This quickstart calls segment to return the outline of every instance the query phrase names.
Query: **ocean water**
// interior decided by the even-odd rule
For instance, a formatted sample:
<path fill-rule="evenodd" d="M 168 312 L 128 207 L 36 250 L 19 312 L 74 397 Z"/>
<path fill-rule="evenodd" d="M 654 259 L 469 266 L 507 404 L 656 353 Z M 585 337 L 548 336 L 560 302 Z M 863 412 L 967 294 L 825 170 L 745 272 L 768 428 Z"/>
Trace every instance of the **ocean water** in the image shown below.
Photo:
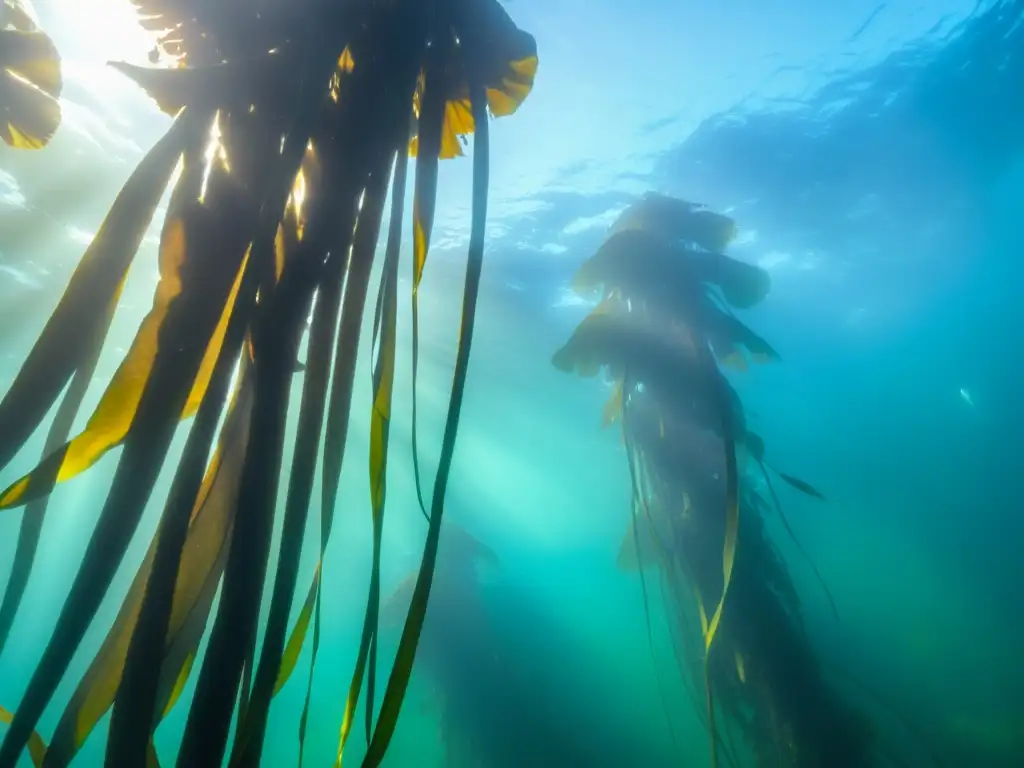
<path fill-rule="evenodd" d="M 838 616 L 776 513 L 763 522 L 794 583 L 813 653 L 843 696 L 864 710 L 882 749 L 863 765 L 932 765 L 996 768 L 1024 765 L 1023 525 L 1014 484 L 1024 474 L 1021 267 L 1024 237 L 1024 3 L 960 0 L 808 3 L 510 0 L 504 8 L 537 41 L 539 66 L 533 91 L 516 114 L 492 121 L 490 198 L 484 272 L 463 413 L 447 495 L 439 568 L 409 690 L 384 766 L 432 766 L 686 766 L 710 764 L 701 675 L 681 675 L 672 627 L 678 619 L 652 567 L 642 579 L 616 564 L 631 523 L 631 475 L 619 429 L 600 426 L 608 381 L 565 375 L 550 360 L 596 303 L 570 287 L 576 268 L 600 246 L 615 218 L 645 191 L 676 195 L 730 216 L 739 228 L 728 253 L 771 274 L 771 293 L 739 317 L 780 352 L 781 361 L 729 375 L 774 464 L 821 489 L 824 503 L 780 486 L 788 521 L 833 594 Z M 30 153 L 0 147 L 0 390 L 6 392 L 118 190 L 171 121 L 131 82 L 104 64 L 113 58 L 143 64 L 153 42 L 137 25 L 128 0 L 37 0 L 36 11 L 64 60 L 63 121 L 50 146 Z M 323 569 L 321 636 L 304 749 L 306 765 L 332 765 L 359 643 L 371 574 L 370 442 L 372 312 L 364 318 L 339 502 Z M 434 237 L 422 288 L 417 428 L 424 492 L 429 495 L 439 457 L 458 337 L 461 288 L 469 237 L 473 141 L 463 158 L 442 162 Z M 54 489 L 24 601 L 0 657 L 0 707 L 16 710 L 62 610 L 118 465 L 116 448 L 89 470 Z M 389 673 L 426 535 L 412 467 L 410 231 L 406 231 L 398 289 L 398 348 L 382 555 L 377 704 Z M 111 625 L 154 534 L 188 430 L 182 425 L 125 559 L 37 728 L 46 742 Z M 163 207 L 142 243 L 75 428 L 82 429 L 151 305 Z M 311 651 L 307 637 L 293 675 L 272 702 L 261 765 L 295 766 Z M 154 736 L 161 765 L 175 764 L 200 662 Z M 317 473 L 289 627 L 298 616 L 319 555 L 320 477 Z M 4 488 L 37 464 L 50 416 L 0 474 Z M 0 586 L 14 560 L 23 511 L 0 510 Z M 104 765 L 109 712 L 85 741 L 72 765 Z M 344 764 L 358 764 L 367 749 L 362 695 Z M 282 467 L 290 467 L 300 389 L 295 386 Z M 763 765 L 738 738 L 729 755 L 740 766 Z M 278 513 L 271 552 L 271 574 L 282 535 Z M 265 623 L 272 589 L 262 591 Z"/>

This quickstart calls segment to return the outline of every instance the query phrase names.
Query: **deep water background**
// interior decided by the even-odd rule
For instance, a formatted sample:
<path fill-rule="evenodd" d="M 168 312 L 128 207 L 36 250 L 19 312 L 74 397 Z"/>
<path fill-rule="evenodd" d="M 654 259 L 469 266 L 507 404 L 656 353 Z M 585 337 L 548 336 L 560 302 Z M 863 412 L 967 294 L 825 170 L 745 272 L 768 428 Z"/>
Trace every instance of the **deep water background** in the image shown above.
<path fill-rule="evenodd" d="M 870 706 L 898 732 L 902 716 L 954 767 L 1024 766 L 1024 610 L 1024 530 L 1017 487 L 1024 470 L 1022 255 L 1024 247 L 1024 2 L 732 3 L 515 0 L 506 8 L 538 41 L 541 62 L 535 91 L 516 116 L 496 121 L 487 265 L 466 404 L 445 516 L 493 548 L 501 563 L 427 624 L 434 641 L 422 653 L 387 766 L 447 766 L 442 738 L 472 745 L 466 765 L 706 765 L 706 740 L 676 673 L 661 612 L 656 608 L 654 661 L 647 640 L 638 578 L 614 568 L 629 512 L 628 473 L 617 434 L 599 429 L 603 385 L 558 374 L 548 360 L 589 307 L 568 291 L 572 271 L 594 250 L 614 216 L 638 193 L 654 188 L 730 212 L 741 228 L 732 254 L 770 269 L 773 293 L 744 318 L 782 353 L 783 362 L 735 378 L 775 463 L 812 481 L 830 500 L 824 505 L 787 493 L 788 517 L 836 595 L 839 622 L 774 518 L 769 521 L 801 590 L 809 628 L 827 667 L 884 695 Z M 0 152 L 0 386 L 7 387 L 121 183 L 168 123 L 133 87 L 101 67 L 104 59 L 146 55 L 124 2 L 56 0 L 37 9 L 68 61 L 64 127 L 45 153 Z M 335 531 L 325 566 L 324 627 L 306 750 L 310 766 L 332 760 L 357 646 L 369 575 L 368 423 L 370 396 L 366 332 Z M 116 466 L 116 450 L 89 473 L 56 489 L 24 607 L 0 663 L 0 705 L 14 709 L 51 632 Z M 419 405 L 420 458 L 430 490 L 450 384 L 468 220 L 469 160 L 444 165 L 436 244 L 425 276 Z M 385 541 L 385 595 L 418 566 L 425 530 L 415 499 L 410 447 L 409 308 L 403 302 Z M 112 620 L 156 525 L 159 504 L 153 503 L 107 599 L 40 729 L 46 737 Z M 149 239 L 137 261 L 83 417 L 126 350 L 155 285 L 155 240 Z M 274 702 L 264 764 L 292 766 L 310 653 L 306 647 L 294 677 Z M 161 759 L 171 764 L 187 711 L 180 703 L 157 733 Z M 0 585 L 14 551 L 20 511 L 0 514 Z M 0 477 L 5 485 L 32 466 L 42 449 L 43 430 Z M 74 765 L 102 765 L 105 719 Z M 298 590 L 312 577 L 319 531 L 307 536 Z M 678 747 L 666 729 L 657 682 L 666 687 Z M 361 712 L 345 763 L 364 750 Z M 386 629 L 381 675 L 389 668 L 396 632 Z"/>

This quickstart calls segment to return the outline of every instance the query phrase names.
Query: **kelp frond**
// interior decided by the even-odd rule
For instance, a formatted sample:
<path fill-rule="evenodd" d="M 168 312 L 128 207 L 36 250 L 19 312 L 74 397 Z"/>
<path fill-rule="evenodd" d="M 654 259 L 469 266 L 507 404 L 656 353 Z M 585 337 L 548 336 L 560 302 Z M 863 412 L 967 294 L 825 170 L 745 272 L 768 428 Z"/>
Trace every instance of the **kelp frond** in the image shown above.
<path fill-rule="evenodd" d="M 0 507 L 27 506 L 13 574 L 0 611 L 0 647 L 16 615 L 35 554 L 45 502 L 56 483 L 73 481 L 117 445 L 122 447 L 111 489 L 52 635 L 0 746 L 0 768 L 12 767 L 26 747 L 49 765 L 68 765 L 107 711 L 113 709 L 106 751 L 107 766 L 154 764 L 153 734 L 198 668 L 177 760 L 178 766 L 259 765 L 271 700 L 291 678 L 311 627 L 314 662 L 319 647 L 326 559 L 347 439 L 358 341 L 390 182 L 394 199 L 374 326 L 373 397 L 369 462 L 374 540 L 370 593 L 336 758 L 338 764 L 366 681 L 365 766 L 379 766 L 391 740 L 409 679 L 430 592 L 471 347 L 484 246 L 489 160 L 488 118 L 512 114 L 531 89 L 537 60 L 533 38 L 517 28 L 496 0 L 299 3 L 134 0 L 145 28 L 159 32 L 158 52 L 176 60 L 165 70 L 116 65 L 176 120 L 127 181 L 0 407 L 0 467 L 11 461 L 65 391 L 40 464 L 0 493 Z M 414 391 L 419 326 L 418 293 L 429 250 L 439 159 L 452 156 L 452 136 L 474 135 L 473 218 L 454 380 L 429 511 L 427 541 L 398 651 L 373 723 L 383 517 L 397 333 L 398 269 L 410 136 L 416 140 L 413 227 Z M 47 750 L 36 730 L 126 554 L 180 422 L 191 419 L 188 437 L 165 499 L 157 532 L 106 639 L 71 696 Z M 149 312 L 82 432 L 69 434 L 130 267 L 171 178 L 175 183 L 159 240 L 159 280 Z M 322 467 L 319 557 L 295 624 L 289 626 L 317 464 Z M 293 465 L 282 475 L 289 397 L 293 385 L 301 387 Z M 271 553 L 278 486 L 287 483 L 280 551 Z M 301 379 L 296 379 L 296 353 L 312 308 L 308 350 Z M 274 579 L 265 633 L 257 636 L 263 587 Z M 302 763 L 313 673 L 311 662 L 299 736 Z M 470 118 L 461 124 L 450 117 L 455 104 Z M 204 631 L 210 633 L 205 655 L 198 648 Z M 34 70 L 40 88 L 54 84 Z"/>
<path fill-rule="evenodd" d="M 767 505 L 741 475 L 737 449 L 757 462 L 788 532 L 792 534 L 770 481 L 763 440 L 748 429 L 741 399 L 717 368 L 744 350 L 755 360 L 779 360 L 773 348 L 722 305 L 749 306 L 764 299 L 770 285 L 765 272 L 720 253 L 735 234 L 735 224 L 728 218 L 686 201 L 651 193 L 621 214 L 603 245 L 579 269 L 573 284 L 581 293 L 599 288 L 604 298 L 551 359 L 557 369 L 592 377 L 605 370 L 614 384 L 602 412 L 602 426 L 620 425 L 632 487 L 630 522 L 619 553 L 619 568 L 639 572 L 646 615 L 649 600 L 644 567 L 659 567 L 671 597 L 670 612 L 684 640 L 691 638 L 691 613 L 699 617 L 704 691 L 703 719 L 708 728 L 711 765 L 717 766 L 720 753 L 735 762 L 722 729 L 737 723 L 761 765 L 833 765 L 859 765 L 868 748 L 858 717 L 822 679 L 816 657 L 803 630 L 796 590 L 760 518 Z M 823 498 L 815 488 L 799 478 L 776 472 L 787 484 L 809 496 Z M 799 679 L 801 698 L 786 694 Z"/>

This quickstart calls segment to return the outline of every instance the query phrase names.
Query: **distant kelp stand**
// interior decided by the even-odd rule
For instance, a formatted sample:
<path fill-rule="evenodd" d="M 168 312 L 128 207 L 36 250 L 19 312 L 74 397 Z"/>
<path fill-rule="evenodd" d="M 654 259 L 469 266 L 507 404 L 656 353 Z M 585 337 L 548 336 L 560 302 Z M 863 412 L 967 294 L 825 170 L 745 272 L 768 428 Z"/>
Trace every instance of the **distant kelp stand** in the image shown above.
<path fill-rule="evenodd" d="M 3 610 L 9 615 L 0 644 L 17 615 L 36 551 L 45 500 L 55 485 L 83 473 L 111 448 L 122 446 L 114 480 L 50 640 L 15 712 L 0 711 L 10 725 L 0 746 L 0 768 L 13 768 L 26 746 L 36 765 L 66 766 L 112 705 L 105 764 L 113 768 L 155 765 L 154 730 L 178 700 L 195 666 L 198 677 L 176 763 L 183 767 L 259 765 L 271 699 L 289 679 L 312 624 L 314 661 L 318 650 L 325 552 L 332 529 L 348 427 L 358 340 L 390 184 L 392 203 L 374 317 L 370 469 L 374 559 L 362 636 L 334 762 L 339 765 L 362 689 L 366 687 L 366 766 L 379 766 L 392 736 L 411 671 L 431 585 L 472 337 L 483 252 L 489 166 L 488 119 L 513 113 L 531 89 L 538 61 L 533 37 L 518 29 L 496 0 L 236 0 L 206 3 L 189 0 L 134 0 L 142 25 L 160 38 L 151 58 L 174 63 L 161 69 L 119 65 L 175 121 L 129 177 L 70 279 L 68 287 L 0 405 L 0 468 L 10 462 L 60 399 L 41 462 L 0 494 L 0 509 L 27 505 Z M 422 510 L 429 521 L 427 541 L 396 657 L 374 723 L 382 526 L 395 355 L 399 249 L 409 156 L 416 157 L 412 223 L 413 392 L 418 339 L 418 292 L 429 249 L 440 159 L 461 155 L 460 141 L 474 134 L 472 228 L 454 379 L 432 499 Z M 113 625 L 66 707 L 47 747 L 35 730 L 123 560 L 180 422 L 194 416 L 155 535 Z M 158 253 L 159 279 L 150 310 L 81 434 L 69 434 L 131 265 L 167 186 L 173 183 Z M 293 460 L 285 475 L 287 486 L 276 572 L 268 572 L 291 389 L 296 378 L 296 354 L 311 313 Z M 320 557 L 294 626 L 288 627 L 317 463 L 322 465 Z M 257 636 L 262 589 L 273 580 L 265 634 Z M 310 668 L 299 743 L 304 742 L 313 674 Z M 200 640 L 209 628 L 208 648 L 199 655 Z"/>
<path fill-rule="evenodd" d="M 651 193 L 623 212 L 600 249 L 579 268 L 573 286 L 583 293 L 597 292 L 601 300 L 552 359 L 558 369 L 593 377 L 603 370 L 613 384 L 602 422 L 620 424 L 633 488 L 632 518 L 619 555 L 619 568 L 640 571 L 646 608 L 653 592 L 643 576 L 646 565 L 658 567 L 678 661 L 699 716 L 708 724 L 712 765 L 743 763 L 737 756 L 751 752 L 760 767 L 839 768 L 869 765 L 873 737 L 863 714 L 849 705 L 825 677 L 803 627 L 798 596 L 786 566 L 766 530 L 762 515 L 774 505 L 787 528 L 771 476 L 806 494 L 822 498 L 807 482 L 774 470 L 765 458 L 763 440 L 748 429 L 742 403 L 718 365 L 745 370 L 750 363 L 779 360 L 776 350 L 737 318 L 731 309 L 753 307 L 769 293 L 768 273 L 723 254 L 735 233 L 735 224 L 724 216 L 685 201 Z M 764 479 L 772 505 L 755 490 L 756 478 Z M 743 743 L 726 738 L 738 729 Z"/>

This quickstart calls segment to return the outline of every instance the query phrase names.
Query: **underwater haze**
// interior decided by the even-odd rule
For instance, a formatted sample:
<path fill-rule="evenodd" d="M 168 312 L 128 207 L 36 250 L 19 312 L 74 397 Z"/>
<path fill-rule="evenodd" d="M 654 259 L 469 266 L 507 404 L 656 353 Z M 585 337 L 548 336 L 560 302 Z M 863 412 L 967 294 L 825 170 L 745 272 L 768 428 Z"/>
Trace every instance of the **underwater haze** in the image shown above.
<path fill-rule="evenodd" d="M 1023 303 L 1024 203 L 1024 0 L 697 2 L 693 0 L 503 0 L 507 16 L 536 39 L 536 82 L 516 112 L 489 122 L 490 173 L 483 269 L 472 348 L 429 602 L 411 679 L 383 766 L 455 768 L 729 766 L 1010 768 L 1024 765 L 1024 521 L 1014 483 L 1024 476 Z M 676 571 L 640 547 L 638 484 L 626 411 L 647 396 L 646 384 L 629 395 L 629 365 L 570 376 L 552 358 L 602 306 L 602 295 L 579 290 L 578 271 L 613 235 L 612 225 L 650 192 L 692 202 L 736 224 L 725 254 L 770 278 L 770 290 L 753 305 L 727 311 L 770 344 L 772 362 L 720 368 L 742 402 L 746 437 L 762 437 L 770 466 L 738 450 L 741 492 L 765 497 L 752 535 L 742 501 L 732 593 L 720 541 Z M 6 395 L 120 189 L 174 120 L 108 60 L 144 65 L 156 41 L 129 0 L 35 0 L 35 12 L 62 59 L 61 124 L 47 146 L 32 152 L 0 145 L 0 393 Z M 383 697 L 428 539 L 427 521 L 460 341 L 463 281 L 472 233 L 475 142 L 471 136 L 457 158 L 441 160 L 430 256 L 419 291 L 415 419 L 411 357 L 414 226 L 404 225 L 397 283 L 397 336 L 379 583 L 377 705 Z M 300 623 L 310 580 L 320 578 L 316 674 L 311 678 L 312 630 L 268 712 L 259 765 L 297 766 L 304 706 L 303 765 L 334 765 L 374 572 L 369 459 L 374 430 L 376 331 L 370 310 L 363 317 L 332 537 L 320 561 L 322 477 L 316 473 L 287 627 Z M 0 647 L 0 712 L 17 712 L 61 615 L 114 480 L 122 447 L 114 447 L 86 472 L 54 485 L 25 594 Z M 154 536 L 190 433 L 183 421 L 111 585 L 33 730 L 48 744 L 117 615 Z M 164 218 L 175 205 L 167 193 L 143 238 L 71 435 L 83 431 L 153 302 Z M 800 734 L 811 686 L 794 671 L 804 653 L 871 753 L 824 759 Z M 753 541 L 762 542 L 798 599 L 786 615 L 807 649 L 784 654 L 741 586 L 754 580 Z M 177 764 L 212 618 L 200 651 L 152 740 L 161 765 Z M 312 340 L 300 345 L 285 430 L 278 509 L 285 505 Z M 0 472 L 0 495 L 39 464 L 57 405 Z M 104 707 L 77 742 L 72 766 L 113 766 L 106 742 L 112 716 Z M 0 509 L 0 590 L 14 569 L 25 508 Z M 258 627 L 266 629 L 284 525 L 277 514 Z M 363 693 L 345 751 L 345 764 L 358 765 L 368 750 Z M 793 716 L 766 747 L 758 731 L 778 710 Z M 701 596 L 699 569 L 713 571 L 720 597 Z M 719 659 L 705 623 L 720 601 Z M 65 764 L 23 751 L 16 766 Z M 404 210 L 414 211 L 413 158 Z M 383 235 L 370 286 L 382 277 Z M 620 419 L 606 416 L 618 392 Z"/>

